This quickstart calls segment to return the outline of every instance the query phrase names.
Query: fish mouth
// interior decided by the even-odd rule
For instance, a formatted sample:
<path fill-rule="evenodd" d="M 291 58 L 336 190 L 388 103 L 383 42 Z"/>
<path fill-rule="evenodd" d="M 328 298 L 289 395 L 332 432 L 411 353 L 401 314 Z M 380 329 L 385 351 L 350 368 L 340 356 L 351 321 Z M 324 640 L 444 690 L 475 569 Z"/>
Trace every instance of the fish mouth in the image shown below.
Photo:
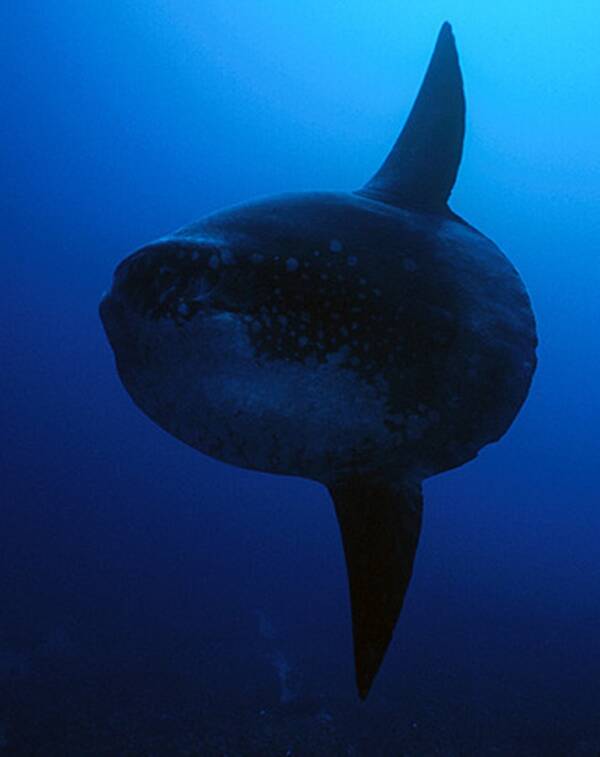
<path fill-rule="evenodd" d="M 131 359 L 137 354 L 140 341 L 139 324 L 123 300 L 110 291 L 103 295 L 98 308 L 98 313 L 107 338 L 116 360 Z"/>
<path fill-rule="evenodd" d="M 118 335 L 122 335 L 126 321 L 126 315 L 123 303 L 113 296 L 110 292 L 106 292 L 102 297 L 99 306 L 99 316 L 108 339 L 111 346 L 115 349 L 118 337 Z"/>

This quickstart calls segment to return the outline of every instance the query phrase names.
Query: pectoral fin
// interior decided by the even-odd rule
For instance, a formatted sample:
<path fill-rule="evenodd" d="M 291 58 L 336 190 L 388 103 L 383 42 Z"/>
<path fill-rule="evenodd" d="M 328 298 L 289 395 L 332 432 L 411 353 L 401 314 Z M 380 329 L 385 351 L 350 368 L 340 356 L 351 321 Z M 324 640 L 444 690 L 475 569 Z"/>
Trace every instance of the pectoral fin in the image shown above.
<path fill-rule="evenodd" d="M 398 485 L 353 476 L 328 489 L 334 502 L 343 542 L 350 588 L 357 687 L 361 699 L 365 699 L 389 645 L 411 576 L 421 526 L 422 496 L 420 484 Z"/>

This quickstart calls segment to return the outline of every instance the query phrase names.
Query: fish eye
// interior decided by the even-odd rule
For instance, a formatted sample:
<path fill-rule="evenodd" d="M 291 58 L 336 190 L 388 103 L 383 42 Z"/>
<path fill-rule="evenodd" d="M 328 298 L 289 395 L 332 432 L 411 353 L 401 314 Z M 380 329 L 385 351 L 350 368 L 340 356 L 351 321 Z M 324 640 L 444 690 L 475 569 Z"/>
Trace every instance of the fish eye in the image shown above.
<path fill-rule="evenodd" d="M 159 318 L 166 315 L 173 317 L 179 321 L 191 318 L 201 309 L 208 305 L 212 296 L 222 279 L 221 270 L 201 264 L 192 263 L 183 270 L 180 268 L 175 274 L 166 272 L 163 276 L 163 281 L 157 284 L 163 291 L 159 298 L 159 308 L 156 314 Z"/>
<path fill-rule="evenodd" d="M 210 265 L 210 255 L 193 254 L 176 246 L 167 248 L 150 249 L 144 254 L 138 255 L 131 259 L 127 267 L 120 267 L 121 291 L 140 312 L 153 318 L 174 317 L 178 319 L 193 315 L 198 309 L 206 304 L 222 278 L 222 272 L 219 266 Z"/>

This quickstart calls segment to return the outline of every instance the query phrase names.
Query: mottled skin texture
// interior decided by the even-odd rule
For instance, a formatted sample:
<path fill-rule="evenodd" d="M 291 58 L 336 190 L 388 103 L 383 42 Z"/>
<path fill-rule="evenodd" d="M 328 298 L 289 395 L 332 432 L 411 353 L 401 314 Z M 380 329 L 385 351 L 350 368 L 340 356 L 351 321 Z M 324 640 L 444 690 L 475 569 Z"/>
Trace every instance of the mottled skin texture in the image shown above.
<path fill-rule="evenodd" d="M 453 213 L 447 205 L 462 154 L 465 104 L 459 62 L 450 26 L 444 25 L 412 112 L 393 149 L 375 176 L 358 193 L 292 193 L 223 210 L 139 250 L 117 267 L 111 292 L 102 302 L 101 313 L 123 383 L 137 405 L 164 429 L 201 452 L 241 467 L 314 479 L 326 485 L 334 501 L 347 563 L 352 609 L 357 684 L 360 697 L 365 698 L 387 649 L 410 579 L 421 526 L 422 480 L 472 459 L 483 446 L 502 437 L 526 397 L 535 367 L 536 330 L 528 295 L 515 269 L 493 243 Z"/>
<path fill-rule="evenodd" d="M 121 333 L 105 321 L 117 354 L 120 374 L 138 404 L 171 433 L 200 450 L 238 466 L 309 477 L 330 485 L 343 473 L 402 469 L 419 480 L 470 460 L 483 445 L 499 438 L 511 423 L 526 394 L 535 364 L 535 330 L 528 297 L 513 267 L 493 243 L 461 221 L 403 210 L 352 194 L 316 193 L 275 197 L 214 214 L 135 254 L 118 269 L 112 298 L 128 298 L 128 319 L 139 318 L 130 347 L 119 350 Z"/>

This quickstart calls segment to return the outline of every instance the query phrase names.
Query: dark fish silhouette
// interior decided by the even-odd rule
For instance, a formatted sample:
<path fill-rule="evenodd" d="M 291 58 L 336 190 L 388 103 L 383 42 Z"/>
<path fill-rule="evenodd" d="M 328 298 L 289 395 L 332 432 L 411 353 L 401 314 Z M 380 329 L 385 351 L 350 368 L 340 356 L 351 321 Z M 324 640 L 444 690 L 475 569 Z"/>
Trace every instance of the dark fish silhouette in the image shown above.
<path fill-rule="evenodd" d="M 350 193 L 308 193 L 284 195 L 239 205 L 209 216 L 135 252 L 117 267 L 111 291 L 101 303 L 101 316 L 116 358 L 120 378 L 136 404 L 162 428 L 204 453 L 237 466 L 315 479 L 328 487 L 334 502 L 345 550 L 351 598 L 357 683 L 360 697 L 365 699 L 390 641 L 410 579 L 421 525 L 423 479 L 472 460 L 482 447 L 504 435 L 526 397 L 535 367 L 536 327 L 526 290 L 514 267 L 492 242 L 450 210 L 447 204 L 462 154 L 465 108 L 461 74 L 451 27 L 444 23 L 421 89 L 401 135 L 379 171 L 361 190 Z"/>

